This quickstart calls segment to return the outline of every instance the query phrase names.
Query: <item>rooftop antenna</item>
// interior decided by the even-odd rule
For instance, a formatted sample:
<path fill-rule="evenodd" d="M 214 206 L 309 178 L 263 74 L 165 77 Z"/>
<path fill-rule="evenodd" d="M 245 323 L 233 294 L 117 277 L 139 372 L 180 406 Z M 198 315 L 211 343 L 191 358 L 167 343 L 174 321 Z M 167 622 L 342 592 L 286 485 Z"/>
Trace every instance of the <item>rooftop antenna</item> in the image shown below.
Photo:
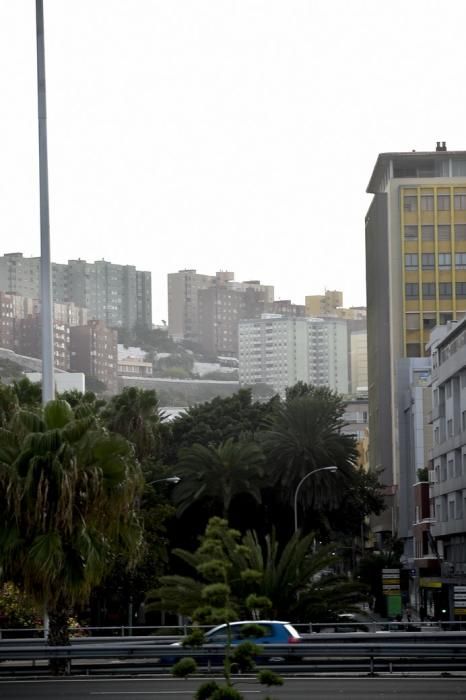
<path fill-rule="evenodd" d="M 42 351 L 42 401 L 43 405 L 54 398 L 55 391 L 54 382 L 54 360 L 52 304 L 50 239 L 48 175 L 46 104 L 45 61 L 43 0 L 36 0 L 36 27 L 37 61 L 38 117 L 39 155 L 40 211 L 40 235 L 41 239 L 40 280 L 41 315 L 42 337 L 41 341 Z"/>

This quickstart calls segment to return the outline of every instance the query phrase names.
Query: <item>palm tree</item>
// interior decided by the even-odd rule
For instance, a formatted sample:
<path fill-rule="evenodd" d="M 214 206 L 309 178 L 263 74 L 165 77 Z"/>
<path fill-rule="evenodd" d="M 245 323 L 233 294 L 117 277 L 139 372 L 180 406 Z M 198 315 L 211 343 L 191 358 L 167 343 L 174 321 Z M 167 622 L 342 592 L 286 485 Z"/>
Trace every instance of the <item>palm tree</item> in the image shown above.
<path fill-rule="evenodd" d="M 356 444 L 354 438 L 341 432 L 344 425 L 342 400 L 332 392 L 327 395 L 317 392 L 315 394 L 300 396 L 293 398 L 281 405 L 269 422 L 269 426 L 262 436 L 262 443 L 269 467 L 269 473 L 272 483 L 280 488 L 285 500 L 292 505 L 294 492 L 299 481 L 308 473 L 324 466 L 338 466 L 338 471 L 335 475 L 325 471 L 321 471 L 305 483 L 301 492 L 300 502 L 307 507 L 317 509 L 337 507 L 347 484 L 354 474 L 353 462 L 357 459 Z"/>
<path fill-rule="evenodd" d="M 242 540 L 243 550 L 246 554 L 247 570 L 260 571 L 261 577 L 257 579 L 256 595 L 260 598 L 264 597 L 272 602 L 271 614 L 277 619 L 289 618 L 295 620 L 306 619 L 318 621 L 335 619 L 339 613 L 360 611 L 356 604 L 365 599 L 365 587 L 343 576 L 336 576 L 333 571 L 340 560 L 337 545 L 331 544 L 314 551 L 314 533 L 302 537 L 299 532 L 295 532 L 283 548 L 278 541 L 274 531 L 261 543 L 254 532 L 249 531 Z M 232 559 L 233 571 L 241 566 L 241 562 Z"/>
<path fill-rule="evenodd" d="M 32 382 L 26 377 L 14 381 L 12 386 L 18 398 L 20 405 L 24 408 L 34 409 L 39 408 L 41 403 L 42 391 L 41 384 Z"/>
<path fill-rule="evenodd" d="M 109 570 L 118 554 L 126 554 L 132 563 L 138 558 L 142 543 L 142 532 L 137 513 L 137 505 L 143 484 L 142 475 L 131 446 L 122 436 L 111 434 L 101 428 L 93 416 L 77 419 L 68 403 L 62 400 L 48 402 L 43 410 L 35 413 L 17 409 L 6 428 L 0 430 L 0 500 L 2 507 L 0 518 L 0 570 L 3 578 L 20 583 L 23 590 L 44 607 L 48 614 L 50 623 L 49 644 L 64 644 L 68 642 L 67 620 L 72 605 L 86 601 L 91 591 Z"/>
<path fill-rule="evenodd" d="M 248 493 L 259 503 L 261 499 L 260 488 L 262 484 L 264 456 L 257 444 L 250 442 L 237 442 L 230 438 L 217 447 L 195 444 L 190 448 L 185 448 L 180 451 L 180 458 L 176 466 L 176 475 L 181 478 L 173 492 L 173 498 L 179 516 L 190 506 L 199 501 L 206 501 L 218 509 L 224 517 L 228 515 L 232 501 L 237 495 Z"/>
<path fill-rule="evenodd" d="M 194 553 L 179 549 L 174 550 L 174 554 L 197 573 L 192 577 L 175 575 L 161 576 L 159 588 L 149 593 L 148 599 L 151 609 L 160 609 L 190 616 L 206 602 L 202 597 L 203 580 L 215 565 L 215 560 L 223 559 L 227 561 L 227 583 L 231 590 L 231 604 L 243 618 L 261 617 L 264 613 L 278 619 L 325 621 L 335 619 L 339 613 L 360 611 L 356 604 L 366 598 L 366 588 L 344 576 L 336 576 L 332 571 L 340 560 L 338 552 L 330 545 L 313 552 L 313 534 L 302 537 L 299 531 L 282 547 L 273 532 L 261 542 L 255 532 L 248 532 L 241 538 L 237 531 L 229 529 L 226 521 L 214 518 L 209 521 L 208 529 L 214 523 L 220 535 L 220 542 L 206 551 L 207 536 L 202 537 L 201 544 Z M 217 526 L 223 524 L 222 530 Z"/>
<path fill-rule="evenodd" d="M 122 435 L 134 445 L 137 458 L 142 462 L 148 458 L 155 456 L 160 446 L 160 432 L 163 415 L 160 411 L 158 399 L 155 390 L 145 390 L 134 387 L 127 387 L 119 394 L 112 397 L 103 413 L 103 417 L 109 429 Z"/>
<path fill-rule="evenodd" d="M 16 411 L 19 406 L 18 398 L 16 392 L 13 387 L 0 383 L 0 428 L 6 426 L 12 414 Z"/>

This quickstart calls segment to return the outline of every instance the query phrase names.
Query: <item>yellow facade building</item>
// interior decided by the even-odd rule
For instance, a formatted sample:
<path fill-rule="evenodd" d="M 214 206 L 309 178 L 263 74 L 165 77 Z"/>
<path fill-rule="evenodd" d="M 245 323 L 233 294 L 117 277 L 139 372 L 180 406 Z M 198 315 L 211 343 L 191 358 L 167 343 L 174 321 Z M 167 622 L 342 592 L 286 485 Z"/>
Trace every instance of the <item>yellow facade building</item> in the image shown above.
<path fill-rule="evenodd" d="M 431 329 L 435 326 L 460 317 L 466 313 L 466 151 L 447 151 L 444 141 L 433 152 L 382 153 L 378 156 L 367 191 L 374 195 L 366 217 L 366 259 L 370 465 L 380 473 L 383 481 L 395 494 L 399 484 L 399 447 L 397 418 L 397 385 L 400 359 L 410 357 L 424 357 Z"/>
<path fill-rule="evenodd" d="M 406 356 L 423 357 L 430 330 L 435 326 L 455 319 L 466 311 L 466 184 L 454 184 L 450 181 L 448 185 L 425 185 L 400 187 L 400 233 L 403 256 L 402 264 L 403 312 L 403 349 Z"/>
<path fill-rule="evenodd" d="M 305 297 L 305 301 L 306 315 L 312 317 L 320 317 L 332 315 L 338 315 L 336 310 L 343 306 L 343 294 L 341 291 L 333 290 L 326 290 L 323 295 L 310 295 Z"/>

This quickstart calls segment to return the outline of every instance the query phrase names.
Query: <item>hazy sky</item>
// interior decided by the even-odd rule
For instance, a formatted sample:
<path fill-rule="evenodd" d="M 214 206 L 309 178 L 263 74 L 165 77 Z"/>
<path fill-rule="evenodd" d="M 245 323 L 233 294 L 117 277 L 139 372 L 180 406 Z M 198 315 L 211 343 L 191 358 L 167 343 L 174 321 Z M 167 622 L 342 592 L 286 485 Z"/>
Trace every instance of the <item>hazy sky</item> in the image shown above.
<path fill-rule="evenodd" d="M 383 150 L 432 150 L 437 140 L 446 140 L 449 149 L 466 149 L 464 29 L 466 25 L 466 1 L 460 0 L 44 0 L 45 18 L 52 260 L 59 262 L 78 257 L 132 264 L 152 272 L 155 322 L 166 317 L 166 273 L 186 267 L 213 274 L 217 269 L 234 269 L 237 280 L 256 278 L 275 286 L 276 296 L 303 303 L 304 295 L 343 288 L 346 305 L 364 304 L 364 216 L 370 201 L 365 189 L 377 154 Z M 15 251 L 39 255 L 35 0 L 0 0 L 0 253 Z"/>

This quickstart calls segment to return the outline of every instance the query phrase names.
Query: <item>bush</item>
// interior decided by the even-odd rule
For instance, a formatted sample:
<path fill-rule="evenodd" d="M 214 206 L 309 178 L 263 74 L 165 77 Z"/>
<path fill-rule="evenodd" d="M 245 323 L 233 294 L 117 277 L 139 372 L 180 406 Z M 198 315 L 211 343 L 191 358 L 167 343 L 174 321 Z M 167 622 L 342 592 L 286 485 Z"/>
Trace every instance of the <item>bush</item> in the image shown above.
<path fill-rule="evenodd" d="M 210 697 L 210 700 L 243 700 L 243 696 L 235 689 L 228 686 L 218 687 Z"/>
<path fill-rule="evenodd" d="M 258 679 L 261 684 L 269 686 L 279 686 L 283 685 L 283 679 L 279 675 L 272 671 L 265 669 L 260 671 L 258 675 Z"/>
<path fill-rule="evenodd" d="M 245 641 L 238 645 L 234 650 L 231 657 L 232 664 L 235 664 L 237 668 L 240 672 L 246 672 L 254 670 L 256 664 L 255 663 L 254 658 L 260 651 L 260 647 L 251 642 Z"/>
<path fill-rule="evenodd" d="M 192 657 L 186 657 L 181 659 L 172 667 L 171 671 L 174 676 L 178 678 L 185 678 L 189 675 L 195 673 L 197 670 L 197 665 L 195 661 Z"/>
<path fill-rule="evenodd" d="M 195 696 L 195 700 L 209 700 L 213 694 L 219 687 L 218 683 L 214 681 L 208 681 L 201 685 L 198 689 Z"/>
<path fill-rule="evenodd" d="M 202 646 L 204 642 L 205 636 L 203 630 L 199 629 L 195 629 L 183 640 L 182 645 L 185 649 L 187 647 L 198 648 Z"/>

